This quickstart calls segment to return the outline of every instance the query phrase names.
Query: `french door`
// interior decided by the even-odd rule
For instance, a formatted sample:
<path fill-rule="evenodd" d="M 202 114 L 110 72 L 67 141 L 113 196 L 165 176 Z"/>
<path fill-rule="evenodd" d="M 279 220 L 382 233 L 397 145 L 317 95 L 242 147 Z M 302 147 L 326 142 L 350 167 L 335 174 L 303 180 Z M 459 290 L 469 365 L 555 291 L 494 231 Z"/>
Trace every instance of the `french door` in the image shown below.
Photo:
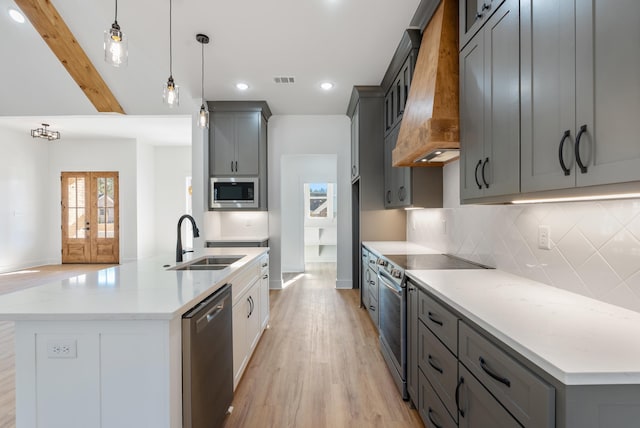
<path fill-rule="evenodd" d="M 62 263 L 119 263 L 119 207 L 118 172 L 62 172 L 61 176 L 62 214 Z"/>

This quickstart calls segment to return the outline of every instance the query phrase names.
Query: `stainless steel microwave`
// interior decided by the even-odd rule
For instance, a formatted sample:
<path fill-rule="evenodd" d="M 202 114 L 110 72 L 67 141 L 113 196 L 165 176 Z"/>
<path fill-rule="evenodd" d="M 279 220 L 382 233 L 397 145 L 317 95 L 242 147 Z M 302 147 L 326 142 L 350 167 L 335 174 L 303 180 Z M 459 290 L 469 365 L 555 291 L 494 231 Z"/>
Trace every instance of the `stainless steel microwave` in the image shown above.
<path fill-rule="evenodd" d="M 211 177 L 210 190 L 211 208 L 226 209 L 238 209 L 259 208 L 259 178 L 255 177 Z"/>

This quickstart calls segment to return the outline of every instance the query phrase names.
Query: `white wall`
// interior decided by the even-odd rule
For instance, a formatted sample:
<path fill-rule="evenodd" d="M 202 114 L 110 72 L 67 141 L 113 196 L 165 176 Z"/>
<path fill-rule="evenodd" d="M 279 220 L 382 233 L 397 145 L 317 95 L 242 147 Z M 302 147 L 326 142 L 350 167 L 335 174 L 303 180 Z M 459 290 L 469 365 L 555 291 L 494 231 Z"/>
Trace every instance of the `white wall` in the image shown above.
<path fill-rule="evenodd" d="M 47 246 L 47 258 L 56 263 L 61 263 L 61 235 L 60 231 L 61 217 L 60 201 L 61 197 L 60 175 L 62 171 L 119 171 L 120 237 L 120 262 L 136 260 L 138 254 L 137 211 L 137 146 L 135 140 L 128 139 L 112 140 L 67 140 L 61 139 L 49 145 L 49 162 L 48 175 L 45 188 L 48 195 L 45 221 L 49 236 L 42 244 Z"/>
<path fill-rule="evenodd" d="M 609 201 L 522 205 L 499 205 L 493 206 L 459 205 L 459 162 L 444 166 L 444 209 L 409 211 L 407 221 L 408 240 L 488 265 L 560 288 L 640 312 L 640 199 Z M 552 250 L 540 250 L 537 245 L 538 225 L 550 226 Z"/>
<path fill-rule="evenodd" d="M 155 226 L 156 201 L 155 188 L 155 148 L 151 145 L 138 141 L 136 158 L 137 162 L 137 241 L 138 245 L 137 250 L 137 259 L 149 257 L 155 254 L 155 237 L 156 233 Z"/>
<path fill-rule="evenodd" d="M 185 178 L 191 175 L 192 162 L 191 147 L 167 147 L 157 146 L 155 150 L 155 203 L 154 207 L 155 215 L 155 254 L 162 254 L 175 252 L 176 244 L 176 225 L 180 216 L 186 213 Z M 198 227 L 202 231 L 202 224 L 197 222 Z M 183 245 L 186 241 L 184 239 L 185 234 L 183 229 Z M 185 228 L 187 223 L 183 222 Z"/>
<path fill-rule="evenodd" d="M 336 286 L 340 288 L 351 288 L 351 226 L 350 139 L 350 123 L 347 116 L 273 116 L 268 122 L 268 157 L 269 183 L 268 188 L 270 265 L 270 288 L 282 288 L 281 276 L 283 261 L 281 234 L 284 221 L 283 213 L 292 208 L 282 205 L 282 179 L 281 172 L 283 155 L 335 155 L 337 159 L 338 224 L 337 275 Z"/>
<path fill-rule="evenodd" d="M 281 231 L 281 272 L 303 272 L 305 259 L 304 234 L 305 219 L 304 202 L 304 183 L 316 183 L 320 182 L 335 183 L 337 179 L 337 155 L 281 155 L 281 205 L 282 209 L 281 216 L 282 220 Z M 349 209 L 338 205 L 338 219 Z"/>
<path fill-rule="evenodd" d="M 20 133 L 0 129 L 0 273 L 31 266 L 46 264 L 49 256 L 44 245 L 47 239 L 47 224 L 45 213 L 49 211 L 48 201 L 48 190 L 46 186 L 48 165 L 48 148 L 51 143 L 30 137 L 27 131 Z"/>
<path fill-rule="evenodd" d="M 205 213 L 204 219 L 205 231 L 204 240 L 237 240 L 241 239 L 256 240 L 268 239 L 269 232 L 267 211 L 209 211 Z"/>

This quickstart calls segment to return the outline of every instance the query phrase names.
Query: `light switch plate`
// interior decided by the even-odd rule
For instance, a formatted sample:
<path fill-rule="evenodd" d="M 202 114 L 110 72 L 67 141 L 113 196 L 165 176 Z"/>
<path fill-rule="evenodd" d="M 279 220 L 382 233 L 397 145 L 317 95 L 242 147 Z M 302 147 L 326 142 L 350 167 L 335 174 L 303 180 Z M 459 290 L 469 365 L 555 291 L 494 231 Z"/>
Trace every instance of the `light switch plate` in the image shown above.
<path fill-rule="evenodd" d="M 538 232 L 538 248 L 546 250 L 551 250 L 550 227 L 546 225 L 539 225 Z"/>

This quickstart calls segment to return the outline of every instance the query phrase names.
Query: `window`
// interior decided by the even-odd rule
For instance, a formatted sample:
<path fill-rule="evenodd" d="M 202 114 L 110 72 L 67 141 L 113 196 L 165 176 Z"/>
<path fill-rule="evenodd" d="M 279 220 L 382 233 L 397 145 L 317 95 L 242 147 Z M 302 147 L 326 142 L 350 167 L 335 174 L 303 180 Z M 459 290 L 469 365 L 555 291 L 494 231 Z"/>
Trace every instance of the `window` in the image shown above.
<path fill-rule="evenodd" d="M 335 183 L 304 183 L 305 199 L 305 217 L 313 219 L 334 219 L 336 212 L 336 206 Z"/>

